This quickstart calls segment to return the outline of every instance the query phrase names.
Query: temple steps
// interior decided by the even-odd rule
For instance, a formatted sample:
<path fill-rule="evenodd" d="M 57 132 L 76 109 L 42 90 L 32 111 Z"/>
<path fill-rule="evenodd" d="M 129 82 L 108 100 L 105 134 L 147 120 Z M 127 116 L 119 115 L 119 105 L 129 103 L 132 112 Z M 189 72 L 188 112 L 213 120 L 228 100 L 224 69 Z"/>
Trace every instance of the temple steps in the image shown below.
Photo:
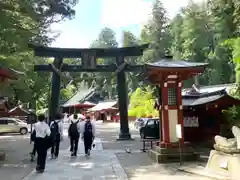
<path fill-rule="evenodd" d="M 158 146 L 154 146 L 152 150 L 149 150 L 148 154 L 150 158 L 159 163 L 166 163 L 184 161 L 191 161 L 198 160 L 200 156 L 199 154 L 195 152 L 193 148 L 189 147 L 188 149 L 187 147 L 182 149 L 181 152 L 179 148 L 162 148 Z"/>

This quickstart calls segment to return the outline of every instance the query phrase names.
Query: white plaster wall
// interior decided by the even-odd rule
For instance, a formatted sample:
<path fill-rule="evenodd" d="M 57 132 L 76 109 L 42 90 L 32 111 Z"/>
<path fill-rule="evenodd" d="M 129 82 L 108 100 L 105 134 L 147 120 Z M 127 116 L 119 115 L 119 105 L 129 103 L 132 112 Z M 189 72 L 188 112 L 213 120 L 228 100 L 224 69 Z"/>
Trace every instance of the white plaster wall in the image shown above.
<path fill-rule="evenodd" d="M 169 130 L 170 142 L 178 142 L 178 139 L 176 135 L 176 126 L 178 123 L 178 114 L 177 110 L 168 110 L 169 120 Z"/>

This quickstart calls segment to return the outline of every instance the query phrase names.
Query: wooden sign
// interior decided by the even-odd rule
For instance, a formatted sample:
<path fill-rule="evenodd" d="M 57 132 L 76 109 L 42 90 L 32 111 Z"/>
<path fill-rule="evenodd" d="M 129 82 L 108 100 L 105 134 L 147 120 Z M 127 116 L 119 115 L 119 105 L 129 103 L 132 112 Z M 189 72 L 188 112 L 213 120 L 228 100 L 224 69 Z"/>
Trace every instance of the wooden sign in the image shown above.
<path fill-rule="evenodd" d="M 198 117 L 192 116 L 194 117 L 184 117 L 184 127 L 199 127 L 199 121 Z"/>
<path fill-rule="evenodd" d="M 94 52 L 83 52 L 81 56 L 82 58 L 82 64 L 83 68 L 88 69 L 92 69 L 96 68 L 96 53 Z"/>

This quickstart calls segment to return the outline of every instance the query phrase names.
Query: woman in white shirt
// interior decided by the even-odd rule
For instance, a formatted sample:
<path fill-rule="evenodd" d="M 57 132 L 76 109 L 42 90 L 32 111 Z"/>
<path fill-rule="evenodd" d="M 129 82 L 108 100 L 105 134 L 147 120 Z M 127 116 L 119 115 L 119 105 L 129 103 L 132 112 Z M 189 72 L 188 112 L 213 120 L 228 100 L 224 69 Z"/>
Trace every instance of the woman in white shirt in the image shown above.
<path fill-rule="evenodd" d="M 47 137 L 50 136 L 50 129 L 48 125 L 48 124 L 45 123 L 45 116 L 43 115 L 39 115 L 38 118 L 38 122 L 36 123 L 34 128 L 36 132 L 36 138 L 35 140 L 37 153 L 38 155 L 37 160 L 37 164 L 36 171 L 40 173 L 43 173 L 45 169 L 46 158 L 47 154 L 48 145 L 48 141 Z"/>

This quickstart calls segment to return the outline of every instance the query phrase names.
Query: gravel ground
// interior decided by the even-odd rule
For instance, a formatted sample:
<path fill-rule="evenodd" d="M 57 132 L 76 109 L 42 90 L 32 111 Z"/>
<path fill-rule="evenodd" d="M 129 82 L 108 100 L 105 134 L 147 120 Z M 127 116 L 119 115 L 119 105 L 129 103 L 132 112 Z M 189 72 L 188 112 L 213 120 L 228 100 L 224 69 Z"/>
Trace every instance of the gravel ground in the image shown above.
<path fill-rule="evenodd" d="M 152 178 L 157 179 L 157 178 L 161 178 L 161 180 L 165 179 L 170 180 L 168 179 L 179 180 L 211 180 L 208 178 L 204 177 L 187 173 L 178 171 L 177 168 L 180 166 L 179 163 L 163 164 L 159 164 L 154 162 L 148 157 L 147 153 L 133 153 L 129 154 L 125 153 L 118 153 L 116 154 L 118 158 L 130 180 L 136 180 Z"/>
<path fill-rule="evenodd" d="M 148 156 L 147 153 L 140 152 L 142 145 L 140 142 L 139 133 L 131 127 L 131 133 L 134 140 L 128 141 L 115 141 L 118 137 L 119 131 L 119 124 L 111 123 L 109 124 L 103 124 L 97 126 L 97 138 L 101 138 L 102 141 L 103 149 L 107 151 L 111 151 L 115 152 L 121 164 L 128 176 L 130 180 L 145 180 L 151 178 L 154 180 L 158 178 L 162 180 L 166 179 L 169 180 L 173 179 L 176 180 L 180 180 L 184 178 L 184 180 L 209 180 L 209 179 L 181 172 L 176 170 L 179 164 L 172 164 L 162 165 L 154 163 Z M 29 140 L 28 136 L 22 136 L 16 135 L 14 136 L 5 138 L 0 135 L 0 150 L 4 150 L 7 152 L 7 156 L 6 161 L 0 163 L 0 180 L 20 180 L 32 171 L 36 164 L 29 161 L 29 152 L 32 148 L 32 145 L 29 144 Z M 61 144 L 60 149 L 67 149 L 69 146 L 69 142 L 66 136 L 64 140 Z M 133 151 L 130 154 L 125 152 L 125 148 L 129 148 Z"/>
<path fill-rule="evenodd" d="M 34 144 L 30 144 L 29 137 L 29 133 L 28 135 L 8 134 L 9 135 L 4 135 L 0 136 L 0 150 L 1 150 L 5 151 L 6 155 L 6 157 L 5 161 L 0 161 L 0 180 L 21 180 L 26 176 L 34 169 L 36 165 L 35 162 L 31 162 L 29 152 L 32 151 L 33 145 Z M 65 136 L 65 140 L 61 143 L 60 148 L 61 149 L 65 149 L 69 147 L 69 143 L 67 138 Z"/>
<path fill-rule="evenodd" d="M 117 137 L 119 133 L 119 124 L 107 124 L 98 128 L 98 137 L 102 138 L 103 148 L 107 150 L 111 150 L 116 151 L 116 154 L 129 179 L 132 180 L 145 180 L 149 178 L 155 179 L 168 180 L 211 180 L 211 179 L 204 177 L 183 172 L 178 171 L 179 163 L 171 164 L 160 164 L 156 163 L 149 158 L 147 153 L 141 152 L 142 144 L 140 141 L 139 132 L 130 126 L 130 130 L 131 134 L 134 139 L 133 141 L 116 141 Z M 126 153 L 124 148 L 130 148 L 132 151 L 132 153 Z"/>
<path fill-rule="evenodd" d="M 124 141 L 117 141 L 119 133 L 119 124 L 114 123 L 110 123 L 108 124 L 103 124 L 103 125 L 98 127 L 97 132 L 97 136 L 102 139 L 103 147 L 103 149 L 114 150 L 123 150 L 126 148 L 130 148 L 133 150 L 139 150 L 142 148 L 142 144 L 140 142 L 139 132 L 132 128 L 130 128 L 130 132 L 132 137 L 134 140 Z"/>

